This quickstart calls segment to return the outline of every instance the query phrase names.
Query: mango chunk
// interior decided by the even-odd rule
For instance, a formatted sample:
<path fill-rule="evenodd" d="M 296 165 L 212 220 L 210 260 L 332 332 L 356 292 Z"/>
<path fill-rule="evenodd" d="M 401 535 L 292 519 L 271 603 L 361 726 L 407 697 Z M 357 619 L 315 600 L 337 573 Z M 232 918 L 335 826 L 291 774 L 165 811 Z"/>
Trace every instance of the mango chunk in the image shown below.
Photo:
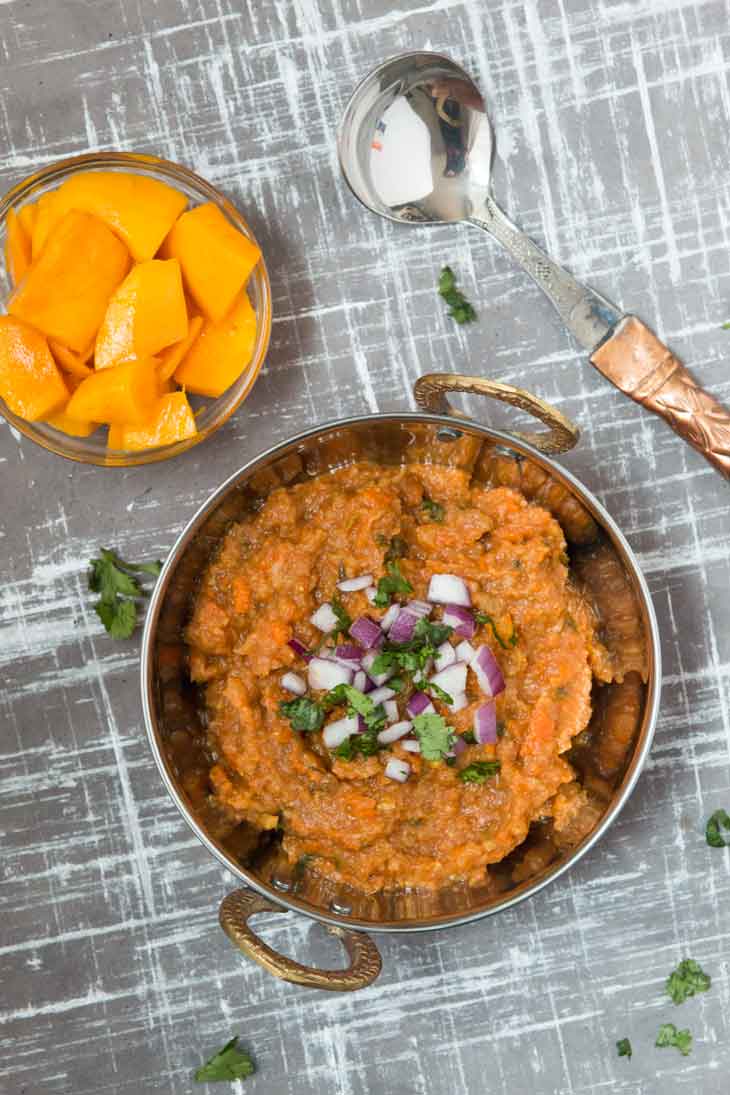
<path fill-rule="evenodd" d="M 173 374 L 179 384 L 194 393 L 214 397 L 220 396 L 240 375 L 251 359 L 256 337 L 256 316 L 245 291 L 240 294 L 230 313 L 217 323 L 207 322 L 186 356 Z"/>
<path fill-rule="evenodd" d="M 217 206 L 212 203 L 205 203 L 183 214 L 176 222 L 161 248 L 161 257 L 179 259 L 187 289 L 203 313 L 217 323 L 227 314 L 260 258 L 259 248 L 232 226 Z"/>
<path fill-rule="evenodd" d="M 50 234 L 42 251 L 10 299 L 8 311 L 77 353 L 83 353 L 95 336 L 104 316 L 108 299 L 127 273 L 129 266 L 129 254 L 126 248 L 102 221 L 87 213 L 71 210 L 57 225 Z"/>
<path fill-rule="evenodd" d="M 32 241 L 33 233 L 38 211 L 37 201 L 32 203 L 28 203 L 21 208 L 17 213 L 18 219 L 27 237 Z"/>
<path fill-rule="evenodd" d="M 0 395 L 13 413 L 29 421 L 34 421 L 45 418 L 65 403 L 69 397 L 69 390 L 52 356 L 45 337 L 38 331 L 15 318 L 3 314 L 0 318 Z"/>
<path fill-rule="evenodd" d="M 71 417 L 64 411 L 60 411 L 46 419 L 46 423 L 54 428 L 71 436 L 78 437 L 86 437 L 92 434 L 97 428 L 97 423 L 77 420 Z"/>
<path fill-rule="evenodd" d="M 95 351 L 95 368 L 101 369 L 116 365 L 125 360 L 152 356 L 160 350 L 186 338 L 188 330 L 187 310 L 179 262 L 175 260 L 153 260 L 135 265 L 110 299 L 104 319 L 97 335 Z"/>
<path fill-rule="evenodd" d="M 55 213 L 55 199 L 56 191 L 49 191 L 42 195 L 35 204 L 32 232 L 32 259 L 35 260 L 39 255 L 51 230 L 60 219 Z"/>
<path fill-rule="evenodd" d="M 176 391 L 162 396 L 159 400 L 154 416 L 150 421 L 141 426 L 126 425 L 118 428 L 121 433 L 112 435 L 116 445 L 111 446 L 112 436 L 110 428 L 109 446 L 131 451 L 136 451 L 171 444 L 196 435 L 197 429 L 194 417 L 184 392 Z"/>
<path fill-rule="evenodd" d="M 49 340 L 49 347 L 54 358 L 61 369 L 69 373 L 75 377 L 83 378 L 89 376 L 93 370 L 83 361 L 83 355 L 78 355 L 60 343 L 54 340 Z"/>
<path fill-rule="evenodd" d="M 158 399 L 157 363 L 155 359 L 142 359 L 128 362 L 96 372 L 82 381 L 72 396 L 65 412 L 76 420 L 118 424 L 141 425 L 154 415 Z"/>
<path fill-rule="evenodd" d="M 51 227 L 71 209 L 81 210 L 95 215 L 107 224 L 127 246 L 135 261 L 142 262 L 152 258 L 174 223 L 187 204 L 186 195 L 162 182 L 144 175 L 127 172 L 99 172 L 82 172 L 69 178 L 54 193 L 54 208 L 49 213 Z M 44 241 L 39 230 L 39 242 L 42 247 Z"/>
<path fill-rule="evenodd" d="M 11 281 L 15 286 L 21 281 L 31 263 L 31 239 L 15 211 L 10 208 L 6 220 L 6 233 L 5 256 L 6 264 Z"/>
<path fill-rule="evenodd" d="M 192 316 L 189 322 L 187 334 L 184 339 L 168 347 L 160 356 L 159 377 L 162 382 L 169 380 L 195 341 L 203 325 L 203 316 Z"/>

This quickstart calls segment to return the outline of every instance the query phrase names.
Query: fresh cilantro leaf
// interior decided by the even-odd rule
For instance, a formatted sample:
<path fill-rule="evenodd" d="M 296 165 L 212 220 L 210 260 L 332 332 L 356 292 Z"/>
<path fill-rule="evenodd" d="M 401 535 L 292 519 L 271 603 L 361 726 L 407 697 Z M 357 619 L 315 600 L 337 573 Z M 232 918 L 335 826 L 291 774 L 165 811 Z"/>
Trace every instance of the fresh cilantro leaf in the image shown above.
<path fill-rule="evenodd" d="M 388 574 L 380 579 L 377 586 L 377 590 L 374 600 L 374 604 L 380 607 L 385 607 L 389 605 L 396 594 L 409 594 L 413 592 L 413 588 L 401 573 L 398 562 L 394 560 L 387 563 Z"/>
<path fill-rule="evenodd" d="M 194 1079 L 198 1083 L 225 1081 L 231 1081 L 248 1077 L 255 1072 L 255 1066 L 249 1054 L 237 1048 L 238 1035 L 232 1039 L 195 1072 Z"/>
<path fill-rule="evenodd" d="M 475 612 L 474 617 L 476 622 L 481 625 L 486 625 L 490 626 L 494 636 L 502 648 L 507 650 L 513 647 L 517 644 L 517 635 L 513 625 L 511 634 L 505 638 L 500 633 L 493 618 L 488 614 L 481 612 Z"/>
<path fill-rule="evenodd" d="M 681 1004 L 696 993 L 707 991 L 711 985 L 711 978 L 702 969 L 697 961 L 690 959 L 682 960 L 666 981 L 666 991 L 675 1004 Z"/>
<path fill-rule="evenodd" d="M 445 514 L 445 507 L 441 504 L 434 501 L 427 496 L 424 496 L 420 507 L 428 514 L 432 521 L 439 523 L 443 522 Z"/>
<path fill-rule="evenodd" d="M 730 322 L 726 322 L 721 325 L 721 329 L 726 330 L 730 329 Z"/>
<path fill-rule="evenodd" d="M 632 1047 L 629 1038 L 624 1038 L 616 1041 L 617 1052 L 619 1057 L 627 1057 L 630 1059 L 632 1056 Z"/>
<path fill-rule="evenodd" d="M 136 627 L 137 621 L 137 607 L 135 601 L 127 598 L 116 597 L 113 601 L 101 599 L 94 607 L 106 630 L 113 639 L 126 639 L 131 637 Z"/>
<path fill-rule="evenodd" d="M 457 323 L 462 324 L 474 321 L 476 317 L 476 313 L 473 307 L 464 296 L 456 287 L 455 277 L 450 267 L 445 266 L 440 273 L 438 284 L 438 292 L 449 306 L 449 314 Z"/>
<path fill-rule="evenodd" d="M 145 595 L 145 591 L 131 572 L 147 574 L 156 577 L 162 568 L 161 561 L 139 564 L 128 563 L 110 549 L 100 549 L 100 557 L 91 559 L 88 580 L 90 591 L 99 594 L 100 600 L 93 606 L 108 633 L 115 639 L 130 638 L 136 628 L 137 618 L 135 599 Z"/>
<path fill-rule="evenodd" d="M 493 761 L 477 761 L 470 764 L 459 772 L 459 777 L 462 782 L 481 784 L 498 773 L 500 771 L 501 765 L 499 761 L 495 760 Z"/>
<path fill-rule="evenodd" d="M 655 1045 L 660 1048 L 675 1047 L 685 1056 L 690 1054 L 692 1046 L 692 1035 L 688 1029 L 678 1031 L 675 1025 L 671 1023 L 667 1023 L 660 1026 Z"/>
<path fill-rule="evenodd" d="M 473 730 L 468 730 L 462 734 L 462 740 L 467 744 L 471 745 L 476 744 L 476 738 Z"/>
<path fill-rule="evenodd" d="M 420 619 L 416 625 L 412 639 L 405 643 L 385 643 L 383 650 L 376 658 L 372 667 L 372 672 L 377 675 L 396 668 L 409 673 L 422 672 L 428 660 L 435 655 L 438 647 L 449 637 L 453 629 L 448 625 L 432 623 L 426 619 Z"/>
<path fill-rule="evenodd" d="M 343 684 L 339 684 L 324 695 L 320 701 L 325 710 L 329 710 L 333 707 L 343 705 L 348 702 L 347 690 L 350 686 Z"/>
<path fill-rule="evenodd" d="M 405 681 L 400 677 L 393 677 L 387 680 L 387 687 L 397 693 L 402 692 L 405 686 Z"/>
<path fill-rule="evenodd" d="M 349 761 L 359 754 L 365 756 L 371 756 L 377 753 L 382 746 L 377 739 L 377 728 L 372 728 L 360 734 L 353 734 L 334 750 L 336 756 Z"/>
<path fill-rule="evenodd" d="M 331 634 L 332 638 L 336 641 L 338 634 L 347 635 L 352 624 L 352 620 L 337 596 L 333 596 L 330 600 L 331 607 L 338 621 L 338 625 Z"/>
<path fill-rule="evenodd" d="M 722 833 L 722 829 L 730 830 L 730 815 L 723 809 L 719 809 L 713 813 L 707 822 L 706 829 L 706 841 L 709 846 L 714 847 L 727 847 L 730 843 L 730 838 L 726 839 Z"/>
<path fill-rule="evenodd" d="M 279 705 L 279 711 L 282 715 L 290 720 L 293 730 L 301 732 L 312 732 L 317 731 L 322 727 L 324 720 L 324 711 L 321 705 L 307 697 L 300 697 L 290 701 L 281 701 Z"/>
<path fill-rule="evenodd" d="M 450 750 L 455 740 L 453 728 L 447 725 L 445 719 L 441 716 L 432 713 L 418 715 L 413 720 L 413 729 L 421 745 L 421 755 L 427 760 L 442 760 Z"/>

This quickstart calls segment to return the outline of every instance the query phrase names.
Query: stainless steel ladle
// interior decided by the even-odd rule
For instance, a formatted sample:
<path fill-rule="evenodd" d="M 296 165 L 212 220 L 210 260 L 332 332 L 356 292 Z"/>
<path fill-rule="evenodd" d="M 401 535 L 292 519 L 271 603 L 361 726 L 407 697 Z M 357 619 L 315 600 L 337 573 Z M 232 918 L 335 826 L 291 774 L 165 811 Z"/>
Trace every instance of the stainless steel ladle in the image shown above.
<path fill-rule="evenodd" d="M 699 387 L 681 363 L 639 318 L 625 313 L 558 265 L 505 215 L 491 195 L 492 131 L 482 95 L 467 73 L 447 57 L 426 51 L 400 55 L 379 66 L 357 86 L 346 108 L 338 136 L 340 162 L 345 179 L 356 197 L 370 210 L 393 221 L 419 225 L 463 221 L 482 228 L 500 242 L 547 296 L 571 333 L 589 353 L 590 362 L 620 390 L 665 419 L 677 433 L 706 457 L 725 478 L 730 478 L 730 415 L 713 397 Z"/>

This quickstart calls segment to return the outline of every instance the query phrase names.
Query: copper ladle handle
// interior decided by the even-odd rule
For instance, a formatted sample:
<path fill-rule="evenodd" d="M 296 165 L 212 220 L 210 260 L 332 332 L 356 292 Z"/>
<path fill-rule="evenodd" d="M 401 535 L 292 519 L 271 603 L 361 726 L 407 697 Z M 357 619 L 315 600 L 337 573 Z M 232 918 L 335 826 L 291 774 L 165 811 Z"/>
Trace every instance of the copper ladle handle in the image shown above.
<path fill-rule="evenodd" d="M 601 373 L 622 391 L 645 408 L 659 415 L 690 445 L 703 455 L 724 478 L 730 479 L 730 413 L 712 396 L 699 386 L 685 367 L 643 322 L 634 316 L 629 315 L 624 318 L 611 335 L 592 355 L 591 361 Z"/>
<path fill-rule="evenodd" d="M 249 926 L 248 919 L 259 912 L 287 912 L 252 890 L 241 889 L 228 894 L 220 906 L 219 917 L 221 926 L 233 943 L 248 957 L 255 961 L 271 974 L 285 981 L 303 986 L 341 992 L 354 991 L 368 986 L 377 978 L 381 970 L 381 959 L 374 941 L 364 932 L 332 926 L 326 929 L 341 941 L 350 958 L 350 966 L 343 970 L 326 970 L 307 967 L 275 951 L 262 941 Z"/>
<path fill-rule="evenodd" d="M 463 417 L 450 405 L 446 392 L 459 392 L 487 396 L 530 413 L 548 426 L 549 430 L 538 433 L 513 431 L 515 437 L 525 441 L 543 453 L 554 454 L 565 452 L 574 447 L 581 435 L 578 427 L 553 406 L 540 398 L 522 389 L 485 378 L 443 373 L 439 374 L 428 374 L 418 379 L 414 386 L 415 398 L 420 407 L 428 412 Z"/>

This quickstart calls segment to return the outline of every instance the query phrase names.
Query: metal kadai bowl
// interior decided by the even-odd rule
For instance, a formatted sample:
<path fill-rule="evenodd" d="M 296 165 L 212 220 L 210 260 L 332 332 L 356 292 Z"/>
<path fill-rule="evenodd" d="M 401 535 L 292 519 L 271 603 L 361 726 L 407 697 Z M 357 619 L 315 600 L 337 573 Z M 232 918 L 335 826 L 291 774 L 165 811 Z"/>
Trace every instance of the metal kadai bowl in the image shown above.
<path fill-rule="evenodd" d="M 365 987 L 378 976 L 382 962 L 370 932 L 423 932 L 461 925 L 499 912 L 535 894 L 577 862 L 607 830 L 631 794 L 649 751 L 657 718 L 660 684 L 659 634 L 649 592 L 632 551 L 617 525 L 589 491 L 550 457 L 575 445 L 579 431 L 560 412 L 525 391 L 484 379 L 433 373 L 417 381 L 415 392 L 421 412 L 359 416 L 310 429 L 258 456 L 224 482 L 198 511 L 176 541 L 159 578 L 147 616 L 142 645 L 141 680 L 145 722 L 154 756 L 168 791 L 193 832 L 243 886 L 223 898 L 219 921 L 230 938 L 244 953 L 283 980 L 342 992 Z M 621 706 L 617 683 L 600 686 L 591 726 L 576 741 L 570 755 L 596 803 L 594 828 L 574 846 L 556 846 L 552 855 L 532 830 L 525 843 L 500 864 L 492 866 L 478 885 L 459 883 L 434 892 L 403 889 L 373 894 L 361 893 L 325 880 L 298 864 L 294 868 L 282 854 L 276 833 L 260 834 L 247 825 L 224 825 L 208 794 L 207 774 L 211 765 L 199 692 L 190 682 L 183 634 L 198 581 L 229 526 L 256 509 L 273 489 L 323 474 L 362 459 L 390 466 L 424 462 L 464 468 L 476 483 L 518 486 L 528 499 L 549 509 L 562 525 L 568 545 L 571 569 L 601 608 L 601 589 L 591 589 L 591 575 L 610 572 L 624 589 L 635 612 L 635 644 L 643 645 L 644 678 L 634 690 L 632 743 L 615 772 L 595 772 L 588 747 L 594 722 L 609 717 L 613 699 Z M 261 941 L 248 923 L 254 913 L 289 910 L 323 922 L 340 938 L 351 959 L 347 970 L 317 970 L 278 954 Z M 486 395 L 530 412 L 548 427 L 539 433 L 513 435 L 481 425 L 453 411 L 446 398 L 449 391 Z M 536 854 L 524 856 L 534 844 Z"/>

